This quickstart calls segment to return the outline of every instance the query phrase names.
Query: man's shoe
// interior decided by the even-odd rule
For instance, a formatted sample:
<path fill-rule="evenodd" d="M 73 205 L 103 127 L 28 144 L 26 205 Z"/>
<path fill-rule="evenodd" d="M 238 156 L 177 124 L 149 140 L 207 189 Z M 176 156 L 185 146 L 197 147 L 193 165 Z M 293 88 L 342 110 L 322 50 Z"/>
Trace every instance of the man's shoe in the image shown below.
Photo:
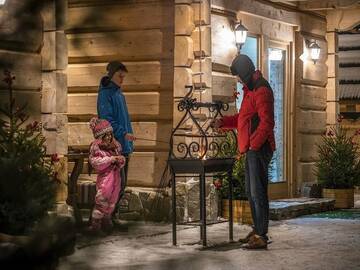
<path fill-rule="evenodd" d="M 267 249 L 267 240 L 260 236 L 255 234 L 256 235 L 252 236 L 248 243 L 242 245 L 241 247 L 245 249 Z"/>
<path fill-rule="evenodd" d="M 102 219 L 102 221 L 101 228 L 107 233 L 111 233 L 113 230 L 114 226 L 112 221 L 110 217 L 106 217 Z"/>
<path fill-rule="evenodd" d="M 256 234 L 255 231 L 256 230 L 252 230 L 245 238 L 241 238 L 238 240 L 240 243 L 244 243 L 244 244 L 249 242 L 252 237 Z"/>

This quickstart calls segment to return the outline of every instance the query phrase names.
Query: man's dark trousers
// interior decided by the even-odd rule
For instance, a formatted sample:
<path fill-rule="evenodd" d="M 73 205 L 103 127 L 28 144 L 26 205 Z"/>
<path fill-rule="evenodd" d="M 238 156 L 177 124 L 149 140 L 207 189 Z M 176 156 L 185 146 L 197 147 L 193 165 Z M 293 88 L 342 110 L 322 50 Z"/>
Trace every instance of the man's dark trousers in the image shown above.
<path fill-rule="evenodd" d="M 268 185 L 268 172 L 269 164 L 271 160 L 273 153 L 271 149 L 270 145 L 267 141 L 258 151 L 250 150 L 246 153 L 245 176 L 245 180 L 246 190 L 251 209 L 254 225 L 255 233 L 260 236 L 267 240 L 269 217 Z"/>

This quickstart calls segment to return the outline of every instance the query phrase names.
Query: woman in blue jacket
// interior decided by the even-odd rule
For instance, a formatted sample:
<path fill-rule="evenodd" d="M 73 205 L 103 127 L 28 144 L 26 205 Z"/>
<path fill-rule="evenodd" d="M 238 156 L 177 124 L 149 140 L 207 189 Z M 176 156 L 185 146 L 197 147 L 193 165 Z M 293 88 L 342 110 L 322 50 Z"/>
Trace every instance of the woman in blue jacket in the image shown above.
<path fill-rule="evenodd" d="M 133 151 L 133 142 L 136 138 L 133 134 L 131 123 L 125 98 L 122 89 L 123 80 L 127 72 L 125 65 L 118 61 L 111 61 L 107 66 L 108 75 L 102 78 L 100 83 L 98 95 L 97 106 L 98 117 L 101 119 L 105 119 L 109 121 L 113 129 L 113 132 L 116 139 L 121 145 L 123 150 L 122 154 L 126 159 L 125 165 L 121 172 L 122 174 L 121 192 L 119 197 L 119 201 L 123 195 L 127 181 L 128 164 L 130 155 Z"/>

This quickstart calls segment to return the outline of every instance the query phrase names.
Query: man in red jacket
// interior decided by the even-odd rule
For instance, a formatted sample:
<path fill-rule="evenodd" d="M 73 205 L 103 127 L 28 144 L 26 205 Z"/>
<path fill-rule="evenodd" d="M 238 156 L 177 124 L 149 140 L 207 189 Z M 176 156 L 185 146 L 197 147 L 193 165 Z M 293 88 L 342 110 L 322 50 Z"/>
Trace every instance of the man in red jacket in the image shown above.
<path fill-rule="evenodd" d="M 244 94 L 239 113 L 232 116 L 227 116 L 214 123 L 214 126 L 223 129 L 237 129 L 238 143 L 238 149 L 241 154 L 246 154 L 245 177 L 245 182 L 247 195 L 250 203 L 254 226 L 253 231 L 249 233 L 247 237 L 239 240 L 243 243 L 243 248 L 254 249 L 262 249 L 267 248 L 269 215 L 269 205 L 267 192 L 268 178 L 268 167 L 275 149 L 274 128 L 274 103 L 273 92 L 268 82 L 262 76 L 261 72 L 255 69 L 254 64 L 248 56 L 239 54 L 233 61 L 231 68 L 232 74 L 238 76 L 238 80 L 243 84 L 243 88 Z"/>

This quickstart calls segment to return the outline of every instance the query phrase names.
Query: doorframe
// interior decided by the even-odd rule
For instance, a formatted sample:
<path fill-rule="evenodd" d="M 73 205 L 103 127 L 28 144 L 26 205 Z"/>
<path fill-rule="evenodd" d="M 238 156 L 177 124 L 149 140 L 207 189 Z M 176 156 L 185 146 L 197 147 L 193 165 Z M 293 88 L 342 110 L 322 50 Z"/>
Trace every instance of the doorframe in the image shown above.
<path fill-rule="evenodd" d="M 262 69 L 265 77 L 268 78 L 269 73 L 268 66 L 268 49 L 271 48 L 285 50 L 285 65 L 284 76 L 285 84 L 283 96 L 283 137 L 284 141 L 283 146 L 283 181 L 274 183 L 269 183 L 269 195 L 270 199 L 288 198 L 292 197 L 292 191 L 294 183 L 294 172 L 293 168 L 294 164 L 294 138 L 295 134 L 294 129 L 294 113 L 293 115 L 294 89 L 293 64 L 292 57 L 293 53 L 292 42 L 287 42 L 269 39 L 265 36 L 262 43 L 263 45 L 262 54 L 263 52 Z"/>

